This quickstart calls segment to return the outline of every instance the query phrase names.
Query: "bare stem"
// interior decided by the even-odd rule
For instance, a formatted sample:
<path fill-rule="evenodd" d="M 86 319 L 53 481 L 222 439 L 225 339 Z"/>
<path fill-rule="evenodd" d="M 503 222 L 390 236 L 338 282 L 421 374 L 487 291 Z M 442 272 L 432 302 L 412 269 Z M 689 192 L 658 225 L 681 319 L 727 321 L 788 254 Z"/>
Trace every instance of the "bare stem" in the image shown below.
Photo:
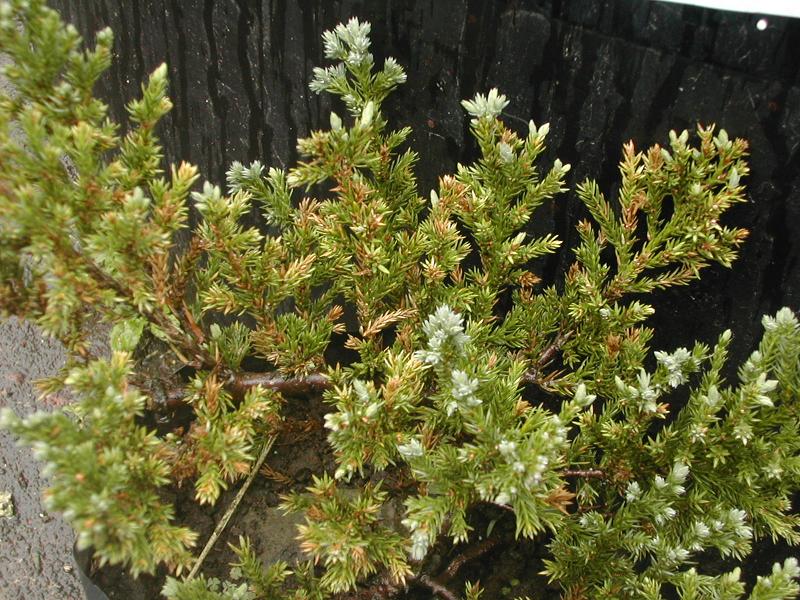
<path fill-rule="evenodd" d="M 228 523 L 262 466 L 277 437 L 273 435 L 267 439 L 258 458 L 252 467 L 250 473 L 217 525 L 197 559 L 186 579 L 187 581 L 192 579 L 196 576 L 208 554 L 224 530 Z"/>
<path fill-rule="evenodd" d="M 445 570 L 441 577 L 445 581 L 449 581 L 455 577 L 462 566 L 469 562 L 478 558 L 493 549 L 501 540 L 495 535 L 494 537 L 489 537 L 478 543 L 470 546 L 463 552 L 453 559 L 449 566 Z"/>
<path fill-rule="evenodd" d="M 447 600 L 459 600 L 458 596 L 446 587 L 427 575 L 421 575 L 415 579 L 415 582 L 428 588 L 434 593 Z"/>
<path fill-rule="evenodd" d="M 572 477 L 595 478 L 605 478 L 606 474 L 604 471 L 597 469 L 575 470 L 577 469 L 565 469 L 560 472 L 561 475 L 565 477 Z"/>
<path fill-rule="evenodd" d="M 549 363 L 563 346 L 572 336 L 573 332 L 569 331 L 567 332 L 559 333 L 551 345 L 544 349 L 532 367 L 523 375 L 523 382 L 530 384 L 540 384 L 543 382 L 541 369 Z"/>
<path fill-rule="evenodd" d="M 258 386 L 268 389 L 292 395 L 324 391 L 330 387 L 330 382 L 324 374 L 313 374 L 302 377 L 288 378 L 274 372 L 259 373 L 255 372 L 242 372 L 233 374 L 224 386 L 236 397 L 243 397 L 250 388 Z M 185 390 L 182 386 L 167 390 L 165 404 L 167 409 L 175 409 L 185 404 Z"/>
<path fill-rule="evenodd" d="M 234 393 L 244 394 L 249 389 L 257 386 L 289 394 L 293 394 L 323 391 L 331 386 L 327 376 L 318 373 L 296 378 L 287 378 L 277 373 L 261 373 L 243 372 L 235 375 L 229 386 Z"/>

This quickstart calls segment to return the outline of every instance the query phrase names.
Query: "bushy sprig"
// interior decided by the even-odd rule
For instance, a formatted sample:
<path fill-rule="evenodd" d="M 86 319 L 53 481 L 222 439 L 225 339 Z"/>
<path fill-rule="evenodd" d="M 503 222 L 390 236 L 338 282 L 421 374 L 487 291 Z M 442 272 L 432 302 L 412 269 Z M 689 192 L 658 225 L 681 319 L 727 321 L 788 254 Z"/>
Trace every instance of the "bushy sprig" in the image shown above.
<path fill-rule="evenodd" d="M 285 511 L 305 510 L 307 523 L 298 527 L 301 546 L 316 562 L 321 561 L 327 569 L 321 579 L 322 588 L 335 593 L 353 589 L 357 581 L 377 572 L 379 568 L 387 569 L 394 581 L 401 582 L 412 573 L 405 557 L 403 535 L 380 523 L 380 510 L 387 497 L 386 492 L 370 485 L 365 486 L 362 492 L 351 498 L 346 497 L 342 491 L 337 489 L 333 479 L 325 476 L 314 479 L 314 485 L 308 488 L 309 496 L 295 495 L 285 498 L 283 505 Z"/>
<path fill-rule="evenodd" d="M 174 524 L 174 509 L 160 498 L 158 488 L 169 483 L 171 444 L 137 423 L 144 410 L 145 398 L 126 383 L 131 367 L 128 353 L 117 352 L 108 360 L 99 360 L 71 371 L 65 382 L 81 400 L 71 406 L 72 417 L 62 413 L 37 413 L 22 420 L 6 408 L 2 414 L 2 425 L 32 447 L 51 481 L 44 498 L 47 509 L 61 512 L 78 533 L 77 544 L 80 549 L 93 548 L 100 563 L 123 564 L 134 573 L 151 572 L 162 561 L 178 570 L 188 566 L 196 535 L 188 529 Z"/>

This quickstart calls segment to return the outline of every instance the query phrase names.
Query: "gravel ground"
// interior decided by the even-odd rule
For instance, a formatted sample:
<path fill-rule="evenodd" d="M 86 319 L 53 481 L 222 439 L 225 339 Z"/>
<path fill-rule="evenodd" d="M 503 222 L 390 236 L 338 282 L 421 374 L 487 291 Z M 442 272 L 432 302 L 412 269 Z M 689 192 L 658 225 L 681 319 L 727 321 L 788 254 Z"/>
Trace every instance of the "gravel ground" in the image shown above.
<path fill-rule="evenodd" d="M 30 449 L 16 445 L 12 436 L 7 431 L 0 431 L 0 492 L 10 493 L 13 501 L 13 517 L 0 517 L 0 598 L 7 600 L 84 600 L 85 596 L 79 584 L 72 556 L 73 532 L 59 515 L 46 513 L 41 503 L 41 492 L 46 483 L 40 473 L 40 465 L 33 459 Z M 55 373 L 64 362 L 65 354 L 59 343 L 47 337 L 34 325 L 13 318 L 0 323 L 0 406 L 9 407 L 21 415 L 44 409 L 50 411 L 66 401 L 62 396 L 39 399 L 33 383 L 36 379 Z"/>

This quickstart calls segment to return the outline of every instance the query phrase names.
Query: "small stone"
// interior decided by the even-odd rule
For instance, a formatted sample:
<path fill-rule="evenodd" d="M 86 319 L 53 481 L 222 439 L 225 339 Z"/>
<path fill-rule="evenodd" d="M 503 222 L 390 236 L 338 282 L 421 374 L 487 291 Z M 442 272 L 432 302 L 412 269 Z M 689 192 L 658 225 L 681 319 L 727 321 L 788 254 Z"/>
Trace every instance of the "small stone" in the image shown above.
<path fill-rule="evenodd" d="M 0 494 L 0 518 L 11 518 L 15 516 L 13 498 L 11 493 L 3 490 Z"/>
<path fill-rule="evenodd" d="M 26 378 L 25 374 L 19 371 L 14 371 L 7 374 L 6 377 L 7 380 L 15 384 L 20 385 L 24 382 Z"/>

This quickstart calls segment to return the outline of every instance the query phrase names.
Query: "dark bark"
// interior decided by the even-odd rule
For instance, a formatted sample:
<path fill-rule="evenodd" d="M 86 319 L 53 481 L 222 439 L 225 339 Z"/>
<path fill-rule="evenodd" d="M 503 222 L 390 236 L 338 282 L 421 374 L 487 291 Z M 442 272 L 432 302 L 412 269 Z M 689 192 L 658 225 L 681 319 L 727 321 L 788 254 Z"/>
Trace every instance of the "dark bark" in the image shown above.
<path fill-rule="evenodd" d="M 747 181 L 753 203 L 737 207 L 726 221 L 752 230 L 734 269 L 710 268 L 701 282 L 655 295 L 654 346 L 669 349 L 700 339 L 709 342 L 728 326 L 737 334 L 733 359 L 740 360 L 760 335 L 759 316 L 785 305 L 800 309 L 800 60 L 800 21 L 769 16 L 765 32 L 754 27 L 760 16 L 635 0 L 599 3 L 592 0 L 419 1 L 239 0 L 55 0 L 51 3 L 87 35 L 107 24 L 115 30 L 117 60 L 102 85 L 116 118 L 122 118 L 124 103 L 137 94 L 142 80 L 161 60 L 169 63 L 174 110 L 161 130 L 168 160 L 195 161 L 208 179 L 221 184 L 229 162 L 259 159 L 270 165 L 290 165 L 296 160 L 295 139 L 326 122 L 331 100 L 308 91 L 312 67 L 323 63 L 319 34 L 353 15 L 372 22 L 375 57 L 395 56 L 408 72 L 408 82 L 386 105 L 392 123 L 413 127 L 412 145 L 420 154 L 420 192 L 426 194 L 440 176 L 474 155 L 460 101 L 495 85 L 508 95 L 507 121 L 524 132 L 528 119 L 552 123 L 547 161 L 557 157 L 572 164 L 571 184 L 593 176 L 607 193 L 614 193 L 621 144 L 632 137 L 640 147 L 666 141 L 668 129 L 693 128 L 696 122 L 714 122 L 752 143 L 752 174 Z M 539 211 L 531 232 L 556 231 L 566 243 L 563 251 L 541 265 L 545 282 L 558 281 L 573 258 L 569 249 L 578 238 L 573 226 L 584 213 L 574 195 L 568 193 Z"/>

